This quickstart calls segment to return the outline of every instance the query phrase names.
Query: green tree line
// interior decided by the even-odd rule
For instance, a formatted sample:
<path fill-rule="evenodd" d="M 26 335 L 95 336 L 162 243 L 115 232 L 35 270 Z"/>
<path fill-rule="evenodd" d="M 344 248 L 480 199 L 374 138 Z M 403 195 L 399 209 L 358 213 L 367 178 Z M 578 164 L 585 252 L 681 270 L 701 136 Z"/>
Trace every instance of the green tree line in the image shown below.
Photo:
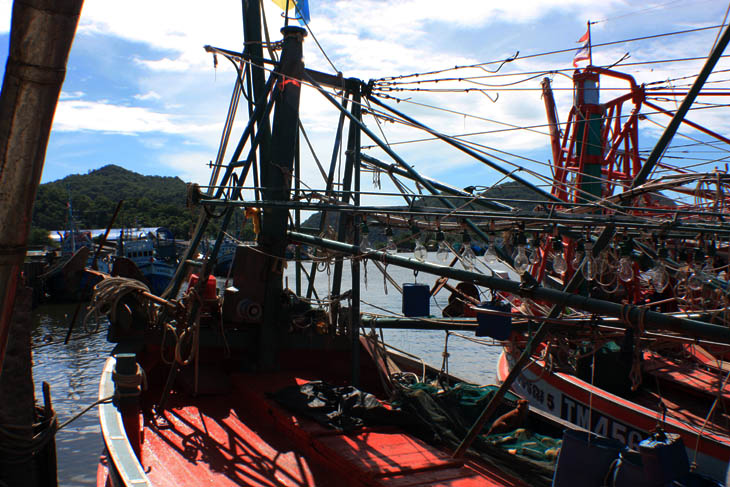
<path fill-rule="evenodd" d="M 48 232 L 70 229 L 68 205 L 70 201 L 76 226 L 83 229 L 104 228 L 108 225 L 119 199 L 124 201 L 113 227 L 168 227 L 178 239 L 187 239 L 193 230 L 198 214 L 186 207 L 186 183 L 177 177 L 145 176 L 114 165 L 108 165 L 85 174 L 74 174 L 59 180 L 39 185 L 34 205 L 30 239 L 32 244 L 44 244 Z M 210 233 L 216 232 L 219 228 L 216 221 L 209 229 Z M 231 233 L 237 233 L 233 227 Z"/>

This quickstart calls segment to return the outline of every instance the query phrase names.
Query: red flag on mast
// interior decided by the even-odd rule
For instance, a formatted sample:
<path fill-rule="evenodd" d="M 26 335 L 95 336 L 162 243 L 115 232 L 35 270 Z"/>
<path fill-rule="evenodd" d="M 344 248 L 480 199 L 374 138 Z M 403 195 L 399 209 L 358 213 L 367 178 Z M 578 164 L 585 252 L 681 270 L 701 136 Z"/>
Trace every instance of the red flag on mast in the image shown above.
<path fill-rule="evenodd" d="M 573 61 L 573 66 L 577 68 L 577 62 L 585 60 L 590 60 L 590 28 L 589 26 L 586 33 L 577 41 L 584 44 L 576 51 Z"/>

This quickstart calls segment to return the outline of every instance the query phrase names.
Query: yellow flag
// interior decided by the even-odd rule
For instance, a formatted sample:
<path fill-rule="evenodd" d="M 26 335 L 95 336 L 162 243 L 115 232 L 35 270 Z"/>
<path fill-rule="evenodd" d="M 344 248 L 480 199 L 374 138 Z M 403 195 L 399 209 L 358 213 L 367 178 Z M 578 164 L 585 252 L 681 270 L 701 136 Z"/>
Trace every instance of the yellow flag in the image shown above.
<path fill-rule="evenodd" d="M 271 0 L 281 9 L 286 11 L 288 3 L 288 11 L 295 10 L 295 17 L 303 24 L 308 23 L 310 19 L 309 6 L 308 0 Z"/>
<path fill-rule="evenodd" d="M 295 0 L 272 0 L 273 2 L 283 10 L 287 10 L 287 2 L 288 4 L 289 10 L 291 10 L 295 8 Z"/>

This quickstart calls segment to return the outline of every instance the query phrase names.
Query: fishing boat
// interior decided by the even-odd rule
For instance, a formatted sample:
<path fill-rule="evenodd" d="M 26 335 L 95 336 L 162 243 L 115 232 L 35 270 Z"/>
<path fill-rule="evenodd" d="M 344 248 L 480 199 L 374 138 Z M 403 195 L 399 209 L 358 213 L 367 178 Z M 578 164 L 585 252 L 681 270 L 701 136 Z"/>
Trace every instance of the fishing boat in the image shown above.
<path fill-rule="evenodd" d="M 120 231 L 117 246 L 117 254 L 114 259 L 114 263 L 111 274 L 133 277 L 145 282 L 153 293 L 161 294 L 168 285 L 175 271 L 175 265 L 159 258 L 155 248 L 155 239 L 142 232 L 136 232 L 130 229 Z"/>
<path fill-rule="evenodd" d="M 73 215 L 70 197 L 67 204 L 68 212 L 68 220 L 67 229 L 63 233 L 58 232 L 60 239 L 60 255 L 57 261 L 50 263 L 49 267 L 42 275 L 38 276 L 43 292 L 50 300 L 58 302 L 80 301 L 89 299 L 94 285 L 100 280 L 98 276 L 85 272 L 86 267 L 106 273 L 110 273 L 110 255 L 108 251 L 97 251 L 90 232 L 80 230 Z"/>
<path fill-rule="evenodd" d="M 727 380 L 721 353 L 730 342 L 723 301 L 728 276 L 710 272 L 727 264 L 713 260 L 705 270 L 698 254 L 722 247 L 730 232 L 723 220 L 725 174 L 648 177 L 664 150 L 661 140 L 646 161 L 639 158 L 636 128 L 645 91 L 628 75 L 592 66 L 574 73 L 576 100 L 562 138 L 556 121 L 550 121 L 555 162 L 552 190 L 545 190 L 491 160 L 472 145 L 431 128 L 386 103 L 388 93 L 409 89 L 401 77 L 364 81 L 304 68 L 301 48 L 308 31 L 287 24 L 282 30 L 281 59 L 263 59 L 260 4 L 244 2 L 245 52 L 206 46 L 207 51 L 238 66 L 230 115 L 243 95 L 249 102 L 249 120 L 228 163 L 223 159 L 234 118 L 229 115 L 209 184 L 188 186 L 187 202 L 201 211 L 194 235 L 166 289 L 149 293 L 120 280 L 111 282 L 94 305 L 109 310 L 115 351 L 106 365 L 100 384 L 100 418 L 106 451 L 99 468 L 98 485 L 343 485 L 560 485 L 561 462 L 573 477 L 582 463 L 557 442 L 562 433 L 578 450 L 611 441 L 611 455 L 602 465 L 583 469 L 595 477 L 580 485 L 600 485 L 634 465 L 633 485 L 661 477 L 663 483 L 689 478 L 700 485 L 717 485 L 727 466 L 727 419 L 722 411 Z M 504 350 L 497 387 L 459 386 L 444 367 L 426 373 L 375 338 L 388 319 L 370 318 L 371 333 L 365 334 L 361 306 L 361 276 L 367 282 L 368 263 L 379 270 L 388 287 L 390 265 L 441 276 L 437 286 L 403 282 L 402 320 L 388 323 L 392 327 L 445 330 L 466 325 L 451 318 L 460 313 L 480 319 L 478 334 L 490 335 Z M 376 111 L 376 120 L 387 118 L 420 130 L 493 169 L 539 197 L 520 210 L 525 198 L 495 199 L 472 188 L 461 190 L 423 176 L 362 120 Z M 304 84 L 324 98 L 339 116 L 330 171 L 322 169 L 323 190 L 301 189 L 299 101 Z M 257 245 L 236 245 L 230 271 L 232 283 L 219 294 L 214 272 L 235 207 L 250 210 Z M 414 182 L 419 193 L 399 192 L 407 207 L 361 205 L 361 170 Z M 690 207 L 665 203 L 664 192 L 686 193 L 688 181 L 701 182 L 700 198 L 716 198 Z M 629 83 L 630 94 L 599 104 L 598 88 L 601 75 Z M 448 320 L 432 320 L 428 303 L 443 288 L 453 293 Z M 301 211 L 321 212 L 319 233 L 302 231 Z M 297 277 L 292 290 L 284 285 L 283 272 L 290 244 Z M 386 246 L 376 250 L 368 239 L 369 226 L 383 226 Z M 201 258 L 205 232 L 218 217 L 218 236 Z M 364 134 L 392 163 L 362 153 Z M 705 66 L 708 73 L 730 37 L 726 29 Z M 435 235 L 439 265 L 429 261 L 426 234 Z M 652 461 L 667 451 L 678 456 L 673 470 Z M 665 296 L 668 283 L 685 293 L 682 307 Z M 631 393 L 647 391 L 647 375 L 661 387 L 661 393 L 640 398 Z M 401 240 L 412 240 L 413 257 L 396 254 Z M 499 260 L 520 277 L 518 281 L 491 268 Z M 467 415 L 456 391 L 477 397 Z M 318 274 L 327 280 L 326 295 L 320 296 L 314 284 Z M 308 246 L 312 266 L 306 271 L 301 247 Z M 555 114 L 547 86 L 544 93 L 550 116 Z M 620 114 L 626 102 L 634 103 L 629 117 Z M 446 397 L 460 407 L 442 411 Z M 674 113 L 675 130 L 687 109 Z M 344 265 L 350 265 L 350 284 L 343 279 Z M 611 378 L 625 391 L 609 391 Z M 503 318 L 523 320 L 515 329 Z M 253 194 L 245 181 L 255 173 Z M 345 169 L 336 171 L 342 149 Z M 493 438 L 496 426 L 510 429 Z M 479 258 L 472 248 L 487 249 Z M 692 89 L 682 106 L 692 103 Z"/>
<path fill-rule="evenodd" d="M 639 123 L 642 105 L 666 113 L 630 75 L 591 66 L 574 74 L 575 99 L 562 139 L 555 129 L 552 134 L 555 177 L 551 193 L 564 203 L 555 205 L 567 214 L 588 213 L 610 219 L 619 214 L 665 222 L 684 213 L 686 223 L 708 223 L 716 230 L 690 235 L 663 230 L 642 231 L 639 227 L 608 244 L 608 250 L 595 251 L 599 236 L 584 225 L 573 225 L 571 236 L 548 230 L 544 243 L 533 245 L 530 259 L 517 239 L 519 265 L 536 283 L 555 278 L 564 284 L 577 279 L 583 283 L 577 294 L 604 297 L 638 312 L 633 319 L 624 313 L 615 321 L 606 323 L 603 316 L 572 313 L 573 324 L 555 324 L 539 338 L 539 345 L 528 352 L 529 364 L 519 360 L 526 348 L 527 334 L 516 334 L 506 343 L 499 362 L 498 378 L 504 381 L 515 367 L 522 369 L 511 388 L 534 405 L 595 432 L 616 439 L 633 449 L 655 428 L 681 435 L 695 471 L 724 481 L 730 457 L 730 418 L 725 411 L 728 395 L 727 345 L 693 332 L 692 328 L 679 329 L 646 317 L 648 311 L 661 311 L 664 317 L 685 317 L 728 327 L 722 312 L 728 287 L 725 255 L 716 242 L 727 230 L 723 222 L 725 173 L 711 174 L 670 174 L 647 181 L 647 166 L 657 163 L 657 147 L 647 161 L 638 156 Z M 628 86 L 625 93 L 600 103 L 598 87 L 603 77 L 623 80 Z M 517 315 L 547 314 L 539 302 L 510 297 Z M 555 112 L 548 79 L 543 84 L 549 118 Z M 682 197 L 712 178 L 716 179 L 690 202 Z M 724 143 L 726 138 L 693 122 L 683 121 Z M 720 210 L 709 219 L 703 213 L 712 206 Z"/>

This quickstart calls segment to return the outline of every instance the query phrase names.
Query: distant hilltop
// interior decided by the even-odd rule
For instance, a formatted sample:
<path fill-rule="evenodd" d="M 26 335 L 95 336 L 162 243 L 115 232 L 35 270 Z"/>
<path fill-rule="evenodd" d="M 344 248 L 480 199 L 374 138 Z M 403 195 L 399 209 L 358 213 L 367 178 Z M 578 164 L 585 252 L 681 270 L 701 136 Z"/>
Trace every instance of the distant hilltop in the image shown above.
<path fill-rule="evenodd" d="M 178 238 L 185 238 L 190 231 L 192 222 L 191 213 L 185 206 L 186 183 L 178 177 L 145 176 L 111 164 L 86 173 L 70 175 L 62 179 L 40 185 L 35 199 L 32 221 L 33 228 L 51 231 L 64 230 L 70 227 L 69 216 L 69 203 L 73 212 L 73 217 L 77 228 L 106 228 L 119 200 L 125 200 L 114 227 L 168 227 Z"/>

